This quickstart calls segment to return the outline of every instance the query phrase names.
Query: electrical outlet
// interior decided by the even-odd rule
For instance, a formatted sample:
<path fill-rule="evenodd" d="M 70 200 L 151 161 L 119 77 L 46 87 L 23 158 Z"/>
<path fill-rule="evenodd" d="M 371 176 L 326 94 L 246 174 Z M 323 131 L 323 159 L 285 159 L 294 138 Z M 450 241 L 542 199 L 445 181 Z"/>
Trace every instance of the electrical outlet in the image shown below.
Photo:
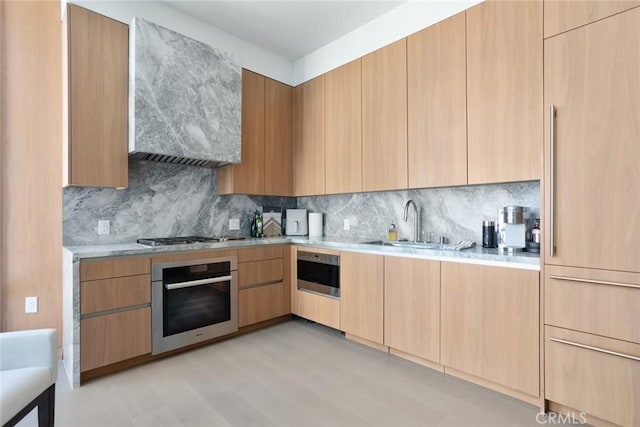
<path fill-rule="evenodd" d="M 36 296 L 32 297 L 26 297 L 25 300 L 25 313 L 37 313 L 38 311 L 38 298 L 39 297 Z"/>
<path fill-rule="evenodd" d="M 230 218 L 229 221 L 229 231 L 236 231 L 240 229 L 240 220 L 237 218 Z"/>
<path fill-rule="evenodd" d="M 108 220 L 99 220 L 98 223 L 98 234 L 101 235 L 106 235 L 110 234 L 110 221 Z"/>
<path fill-rule="evenodd" d="M 349 230 L 350 228 L 350 223 L 349 219 L 344 219 L 343 228 L 345 230 Z"/>

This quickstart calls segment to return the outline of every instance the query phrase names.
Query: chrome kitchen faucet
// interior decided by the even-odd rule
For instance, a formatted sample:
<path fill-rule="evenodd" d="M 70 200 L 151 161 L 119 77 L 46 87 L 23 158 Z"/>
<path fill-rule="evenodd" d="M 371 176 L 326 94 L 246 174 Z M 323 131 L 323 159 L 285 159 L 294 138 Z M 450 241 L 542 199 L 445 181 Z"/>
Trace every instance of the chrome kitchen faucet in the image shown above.
<path fill-rule="evenodd" d="M 404 221 L 407 222 L 408 220 L 408 214 L 409 206 L 412 204 L 414 212 L 414 219 L 413 238 L 412 242 L 418 242 L 419 230 L 419 221 L 418 210 L 414 201 L 410 199 L 406 203 L 404 207 Z"/>

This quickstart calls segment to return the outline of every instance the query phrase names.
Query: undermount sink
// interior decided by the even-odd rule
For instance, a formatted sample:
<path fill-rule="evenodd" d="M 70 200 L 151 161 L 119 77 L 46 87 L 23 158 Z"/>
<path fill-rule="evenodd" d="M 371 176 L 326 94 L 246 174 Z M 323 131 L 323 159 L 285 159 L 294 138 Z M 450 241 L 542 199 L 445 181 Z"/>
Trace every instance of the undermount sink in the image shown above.
<path fill-rule="evenodd" d="M 441 249 L 442 245 L 438 243 L 417 242 L 407 241 L 371 241 L 367 242 L 364 242 L 365 244 L 383 246 L 402 247 L 406 248 L 423 249 Z"/>

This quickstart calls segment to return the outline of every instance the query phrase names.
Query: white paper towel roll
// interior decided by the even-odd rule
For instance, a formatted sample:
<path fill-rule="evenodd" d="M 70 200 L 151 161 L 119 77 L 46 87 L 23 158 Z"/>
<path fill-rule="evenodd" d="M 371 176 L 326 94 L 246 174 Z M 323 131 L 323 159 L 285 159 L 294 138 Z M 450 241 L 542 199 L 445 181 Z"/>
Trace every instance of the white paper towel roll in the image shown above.
<path fill-rule="evenodd" d="M 318 237 L 323 235 L 323 213 L 309 213 L 309 236 L 313 236 Z"/>

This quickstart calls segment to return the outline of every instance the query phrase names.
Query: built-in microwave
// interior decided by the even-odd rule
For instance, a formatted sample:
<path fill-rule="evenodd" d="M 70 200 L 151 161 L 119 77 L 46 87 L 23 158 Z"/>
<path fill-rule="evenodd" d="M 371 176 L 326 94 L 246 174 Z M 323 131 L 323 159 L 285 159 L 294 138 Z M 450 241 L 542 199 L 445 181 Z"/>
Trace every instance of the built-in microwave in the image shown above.
<path fill-rule="evenodd" d="M 307 251 L 298 250 L 297 257 L 297 289 L 300 290 L 319 294 L 336 298 L 340 298 L 340 257 L 337 255 L 332 255 Z"/>

